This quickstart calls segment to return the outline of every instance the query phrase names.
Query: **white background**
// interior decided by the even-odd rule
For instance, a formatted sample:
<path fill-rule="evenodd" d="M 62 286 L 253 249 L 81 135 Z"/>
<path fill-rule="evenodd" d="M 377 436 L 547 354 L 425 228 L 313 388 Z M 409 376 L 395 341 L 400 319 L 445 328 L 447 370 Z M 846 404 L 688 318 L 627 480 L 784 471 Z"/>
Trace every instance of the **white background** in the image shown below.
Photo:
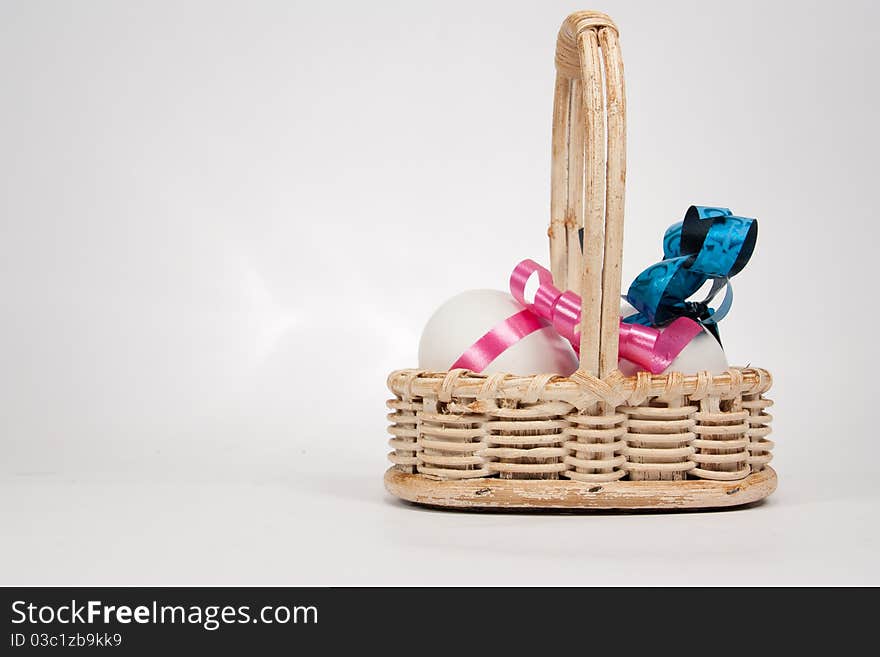
<path fill-rule="evenodd" d="M 876 364 L 876 195 L 878 19 L 876 3 L 658 2 L 602 2 L 621 28 L 628 89 L 629 131 L 625 283 L 659 256 L 662 232 L 692 203 L 728 206 L 761 222 L 756 256 L 735 282 L 736 300 L 722 330 L 730 361 L 772 370 L 778 491 L 761 507 L 720 513 L 562 516 L 443 513 L 403 505 L 384 492 L 386 375 L 414 364 L 421 326 L 439 302 L 468 287 L 503 287 L 512 265 L 525 256 L 547 261 L 550 127 L 555 34 L 564 16 L 583 5 L 570 2 L 60 2 L 4 0 L 0 13 L 0 584 L 733 584 L 880 583 L 876 430 L 872 421 Z"/>

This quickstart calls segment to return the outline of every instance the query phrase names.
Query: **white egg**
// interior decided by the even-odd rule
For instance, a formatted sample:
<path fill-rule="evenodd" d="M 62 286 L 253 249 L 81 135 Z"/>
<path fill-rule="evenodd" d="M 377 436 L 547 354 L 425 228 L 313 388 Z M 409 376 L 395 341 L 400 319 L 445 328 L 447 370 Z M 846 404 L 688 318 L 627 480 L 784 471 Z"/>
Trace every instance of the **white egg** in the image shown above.
<path fill-rule="evenodd" d="M 695 374 L 701 371 L 708 371 L 713 375 L 725 372 L 729 366 L 723 349 L 716 339 L 704 328 L 701 333 L 691 340 L 688 344 L 664 372 L 680 372 L 684 374 Z M 628 376 L 632 376 L 643 368 L 625 359 L 620 359 L 618 366 L 622 373 Z M 621 306 L 621 316 L 625 317 L 637 312 L 630 304 L 624 302 Z"/>
<path fill-rule="evenodd" d="M 522 311 L 523 307 L 508 293 L 495 290 L 473 290 L 461 293 L 444 303 L 429 319 L 422 334 L 419 347 L 419 368 L 435 371 L 447 371 L 467 349 L 493 328 L 508 318 Z M 551 327 L 547 326 L 531 333 L 509 347 L 482 369 L 484 373 L 502 372 L 521 375 L 531 375 L 541 373 L 552 373 L 568 376 L 578 368 L 578 359 L 570 344 Z"/>

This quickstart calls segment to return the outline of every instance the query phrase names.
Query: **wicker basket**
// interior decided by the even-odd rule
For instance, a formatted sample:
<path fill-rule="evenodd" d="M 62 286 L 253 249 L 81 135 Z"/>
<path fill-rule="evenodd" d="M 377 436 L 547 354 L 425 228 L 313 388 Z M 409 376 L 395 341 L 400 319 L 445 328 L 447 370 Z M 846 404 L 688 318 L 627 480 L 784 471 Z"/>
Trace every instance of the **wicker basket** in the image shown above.
<path fill-rule="evenodd" d="M 768 496 L 776 487 L 776 473 L 767 465 L 771 458 L 769 400 L 764 397 L 772 382 L 767 370 L 735 367 L 716 377 L 707 372 L 625 376 L 617 369 L 625 176 L 625 103 L 623 69 L 616 25 L 604 14 L 585 10 L 568 16 L 558 33 L 553 121 L 551 217 L 549 230 L 552 273 L 559 288 L 576 291 L 583 299 L 579 370 L 569 378 L 546 374 L 525 377 L 505 374 L 482 375 L 465 370 L 434 372 L 407 369 L 389 375 L 392 464 L 385 477 L 387 490 L 406 500 L 436 506 L 463 508 L 700 508 L 745 504 Z M 577 234 L 584 226 L 583 252 Z"/>

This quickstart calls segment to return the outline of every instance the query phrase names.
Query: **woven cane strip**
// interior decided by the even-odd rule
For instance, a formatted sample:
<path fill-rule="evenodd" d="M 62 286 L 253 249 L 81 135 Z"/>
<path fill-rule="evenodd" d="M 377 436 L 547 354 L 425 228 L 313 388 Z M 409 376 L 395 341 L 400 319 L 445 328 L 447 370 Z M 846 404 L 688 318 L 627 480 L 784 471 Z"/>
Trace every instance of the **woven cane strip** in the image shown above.
<path fill-rule="evenodd" d="M 697 466 L 691 458 L 695 451 L 692 445 L 695 435 L 693 429 L 696 423 L 693 417 L 697 407 L 683 404 L 679 396 L 664 405 L 659 401 L 654 401 L 655 406 L 622 407 L 629 418 L 625 435 L 627 463 L 625 467 L 631 480 L 683 480 L 686 472 Z"/>
<path fill-rule="evenodd" d="M 493 399 L 495 407 L 485 411 L 490 419 L 484 424 L 487 447 L 479 453 L 488 460 L 486 469 L 504 479 L 557 479 L 566 466 L 563 460 L 566 454 L 564 447 L 566 422 L 557 416 L 557 412 L 571 408 L 568 404 L 534 402 L 546 382 L 538 380 L 538 385 L 531 385 L 522 401 L 507 399 Z"/>
<path fill-rule="evenodd" d="M 482 448 L 482 444 L 473 441 L 453 440 L 442 438 L 433 439 L 423 436 L 419 438 L 420 451 L 429 450 L 432 454 L 440 456 L 449 455 L 458 455 L 462 458 L 461 463 L 464 464 L 470 459 L 468 457 L 475 454 Z M 427 462 L 433 462 L 434 458 L 426 457 Z"/>
<path fill-rule="evenodd" d="M 518 421 L 522 421 L 532 418 L 538 418 L 542 419 L 563 417 L 572 411 L 573 405 L 563 402 L 543 402 L 517 407 L 496 407 L 492 412 L 493 417 L 499 419 L 515 418 Z"/>
<path fill-rule="evenodd" d="M 624 467 L 631 480 L 663 481 L 673 481 L 685 479 L 687 472 L 697 466 L 692 459 L 694 449 L 691 444 L 695 437 L 693 430 L 695 423 L 693 416 L 697 408 L 688 404 L 683 394 L 684 378 L 680 373 L 673 373 L 666 377 L 664 389 L 661 394 L 652 399 L 646 399 L 643 406 L 627 406 L 622 409 L 628 417 L 625 439 L 627 446 L 625 450 L 627 461 Z M 697 390 L 708 387 L 703 376 L 698 383 Z"/>
<path fill-rule="evenodd" d="M 742 405 L 749 413 L 747 420 L 749 424 L 748 435 L 750 442 L 748 449 L 750 453 L 749 463 L 753 472 L 761 471 L 772 459 L 772 450 L 775 442 L 766 438 L 772 430 L 769 424 L 773 419 L 771 414 L 765 412 L 766 408 L 772 406 L 773 402 L 759 395 L 744 395 Z"/>
<path fill-rule="evenodd" d="M 693 430 L 699 438 L 693 442 L 696 452 L 692 458 L 698 464 L 689 475 L 700 478 L 725 481 L 742 479 L 751 472 L 749 450 L 748 423 L 749 411 L 742 408 L 742 396 L 728 395 L 724 399 L 720 396 L 706 396 L 699 400 L 701 410 L 693 415 L 697 423 Z"/>
<path fill-rule="evenodd" d="M 387 430 L 393 437 L 388 444 L 395 450 L 387 455 L 389 459 L 401 471 L 412 474 L 416 472 L 418 460 L 417 455 L 421 448 L 418 444 L 418 415 L 423 407 L 422 399 L 413 393 L 413 385 L 417 378 L 426 373 L 422 370 L 408 370 L 396 377 L 397 384 L 396 399 L 388 400 L 387 405 L 393 412 L 387 416 L 392 423 Z M 391 388 L 391 381 L 396 373 L 391 373 L 387 384 Z"/>
<path fill-rule="evenodd" d="M 417 442 L 417 414 L 422 408 L 422 401 L 405 401 L 401 399 L 387 400 L 387 406 L 394 411 L 386 416 L 391 423 L 387 431 L 393 436 L 389 441 L 389 445 L 394 450 L 388 454 L 388 459 L 400 470 L 407 473 L 416 473 L 417 453 L 420 449 Z"/>
<path fill-rule="evenodd" d="M 622 453 L 627 443 L 623 440 L 615 440 L 611 442 L 597 442 L 589 443 L 589 451 L 595 453 L 608 454 L 607 460 L 613 459 L 616 453 Z M 583 442 L 575 441 L 566 441 L 563 446 L 570 452 L 584 451 Z M 621 432 L 617 429 L 615 436 L 619 436 Z"/>
<path fill-rule="evenodd" d="M 483 439 L 485 434 L 484 425 L 486 418 L 484 414 L 472 411 L 472 406 L 450 397 L 446 391 L 448 401 L 443 402 L 433 398 L 423 400 L 423 408 L 418 414 L 418 434 L 417 439 L 420 449 L 417 453 L 417 471 L 432 478 L 449 479 L 461 479 L 487 476 L 491 473 L 486 468 L 486 459 L 478 454 L 485 446 Z M 446 390 L 450 387 L 447 380 Z"/>
<path fill-rule="evenodd" d="M 439 467 L 433 467 L 419 463 L 418 470 L 419 473 L 433 479 L 441 479 L 445 480 L 452 479 L 460 479 L 479 478 L 488 476 L 488 471 L 484 469 L 451 469 Z"/>
<path fill-rule="evenodd" d="M 621 439 L 626 431 L 625 424 L 626 417 L 623 413 L 602 414 L 576 413 L 568 416 L 569 426 L 565 432 L 568 438 L 564 444 L 567 452 L 564 462 L 568 466 L 562 476 L 579 481 L 595 483 L 614 481 L 622 478 L 627 474 L 623 467 L 626 459 L 623 453 L 626 443 Z M 591 410 L 598 413 L 598 405 Z"/>

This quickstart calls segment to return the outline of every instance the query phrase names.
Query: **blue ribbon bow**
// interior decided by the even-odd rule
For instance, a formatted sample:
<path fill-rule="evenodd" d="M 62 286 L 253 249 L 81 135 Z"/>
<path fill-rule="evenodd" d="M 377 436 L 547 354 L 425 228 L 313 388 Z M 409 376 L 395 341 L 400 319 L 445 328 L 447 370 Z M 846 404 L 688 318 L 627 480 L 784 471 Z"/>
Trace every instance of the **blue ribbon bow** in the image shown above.
<path fill-rule="evenodd" d="M 686 316 L 701 322 L 720 341 L 716 324 L 729 312 L 733 298 L 729 279 L 741 271 L 751 258 L 757 238 L 757 220 L 736 216 L 727 208 L 692 206 L 687 211 L 683 221 L 673 225 L 666 231 L 663 241 L 663 260 L 647 268 L 633 280 L 625 299 L 639 312 L 624 318 L 625 322 L 653 326 L 662 326 L 679 317 Z M 688 301 L 708 280 L 713 280 L 712 288 L 703 301 Z M 722 288 L 726 288 L 725 297 L 717 309 L 710 308 L 709 304 Z"/>

